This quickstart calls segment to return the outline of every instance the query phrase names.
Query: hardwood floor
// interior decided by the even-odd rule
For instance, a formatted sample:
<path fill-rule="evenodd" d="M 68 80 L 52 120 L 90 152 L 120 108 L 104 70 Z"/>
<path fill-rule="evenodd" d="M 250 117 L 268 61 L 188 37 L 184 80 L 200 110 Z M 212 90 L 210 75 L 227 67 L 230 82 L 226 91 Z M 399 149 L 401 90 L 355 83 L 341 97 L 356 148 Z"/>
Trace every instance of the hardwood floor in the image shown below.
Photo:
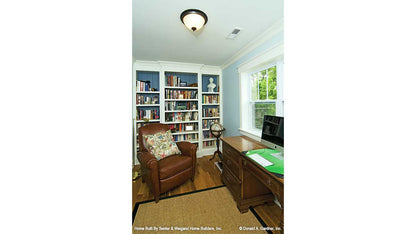
<path fill-rule="evenodd" d="M 182 185 L 171 190 L 160 196 L 162 197 L 168 197 L 174 195 L 195 191 L 218 186 L 223 185 L 220 177 L 221 175 L 219 169 L 214 165 L 214 161 L 219 161 L 217 158 L 212 161 L 208 161 L 212 156 L 205 156 L 197 159 L 195 178 L 193 183 L 190 179 Z M 262 205 L 254 207 L 254 209 L 256 212 L 266 224 L 267 226 L 272 227 L 279 227 L 278 218 L 281 214 L 281 208 L 275 204 L 270 206 L 266 205 Z M 148 185 L 142 182 L 140 177 L 134 181 L 133 180 L 132 187 L 133 196 L 132 199 L 132 211 L 136 202 L 146 201 L 154 199 L 154 197 L 150 191 Z M 272 232 L 275 233 L 280 233 L 278 232 Z"/>

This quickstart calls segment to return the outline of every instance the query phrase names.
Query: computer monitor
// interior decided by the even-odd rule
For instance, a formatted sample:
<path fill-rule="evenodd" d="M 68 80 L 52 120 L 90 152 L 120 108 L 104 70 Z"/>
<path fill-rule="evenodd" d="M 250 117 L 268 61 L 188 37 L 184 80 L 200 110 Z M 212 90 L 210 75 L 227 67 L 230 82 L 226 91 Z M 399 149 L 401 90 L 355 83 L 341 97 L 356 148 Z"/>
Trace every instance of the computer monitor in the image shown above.
<path fill-rule="evenodd" d="M 261 141 L 264 145 L 282 152 L 283 154 L 284 142 L 284 118 L 279 116 L 265 115 L 264 114 L 262 133 L 261 137 Z"/>

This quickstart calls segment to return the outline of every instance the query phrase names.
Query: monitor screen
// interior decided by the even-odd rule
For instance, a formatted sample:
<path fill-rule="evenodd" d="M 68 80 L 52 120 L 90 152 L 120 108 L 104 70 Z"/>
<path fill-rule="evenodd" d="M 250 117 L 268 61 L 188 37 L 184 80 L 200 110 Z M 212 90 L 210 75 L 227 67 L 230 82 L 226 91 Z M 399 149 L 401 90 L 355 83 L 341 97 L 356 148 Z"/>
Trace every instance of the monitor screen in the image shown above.
<path fill-rule="evenodd" d="M 271 143 L 272 145 L 276 145 L 282 147 L 284 147 L 284 119 L 283 117 L 267 115 L 264 115 L 262 132 L 261 141 L 265 143 Z"/>

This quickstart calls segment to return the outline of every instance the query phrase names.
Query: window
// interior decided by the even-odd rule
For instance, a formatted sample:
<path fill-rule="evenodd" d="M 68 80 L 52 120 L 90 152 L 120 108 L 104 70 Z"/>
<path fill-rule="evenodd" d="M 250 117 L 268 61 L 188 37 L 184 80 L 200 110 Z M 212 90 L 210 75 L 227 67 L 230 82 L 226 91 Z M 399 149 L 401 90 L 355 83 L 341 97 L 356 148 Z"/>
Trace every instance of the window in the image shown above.
<path fill-rule="evenodd" d="M 263 115 L 276 115 L 277 86 L 276 73 L 276 65 L 268 68 L 257 72 L 252 73 L 250 76 L 250 91 L 251 89 L 250 104 L 251 112 L 253 115 L 251 126 L 252 128 L 260 130 L 262 129 L 263 119 Z"/>
<path fill-rule="evenodd" d="M 255 138 L 260 138 L 262 129 L 264 115 L 270 115 L 283 116 L 283 45 L 279 45 L 271 49 L 238 67 L 240 78 L 240 133 Z"/>

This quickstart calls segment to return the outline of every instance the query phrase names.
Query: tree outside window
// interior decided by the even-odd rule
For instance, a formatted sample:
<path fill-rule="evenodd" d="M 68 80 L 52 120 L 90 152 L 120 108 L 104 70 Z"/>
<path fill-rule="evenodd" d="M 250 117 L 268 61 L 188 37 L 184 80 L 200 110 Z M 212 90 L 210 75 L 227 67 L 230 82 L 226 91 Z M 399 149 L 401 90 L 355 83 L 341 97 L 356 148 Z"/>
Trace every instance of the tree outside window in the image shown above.
<path fill-rule="evenodd" d="M 251 74 L 251 80 L 250 84 L 251 88 L 251 107 L 253 115 L 253 119 L 252 126 L 256 129 L 262 129 L 264 115 L 276 115 L 277 88 L 276 67 L 277 66 L 273 66 L 266 69 Z"/>

